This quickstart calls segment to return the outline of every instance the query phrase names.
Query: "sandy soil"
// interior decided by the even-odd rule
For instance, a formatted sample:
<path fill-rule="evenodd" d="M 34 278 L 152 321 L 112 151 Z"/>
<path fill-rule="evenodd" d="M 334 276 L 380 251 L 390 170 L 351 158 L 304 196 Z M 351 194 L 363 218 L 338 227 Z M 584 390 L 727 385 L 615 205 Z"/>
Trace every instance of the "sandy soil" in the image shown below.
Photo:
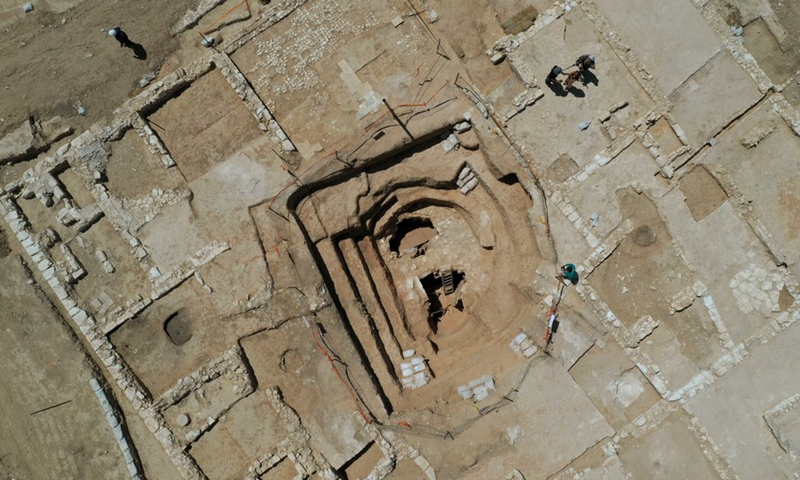
<path fill-rule="evenodd" d="M 216 165 L 262 134 L 253 116 L 244 104 L 239 102 L 236 94 L 219 71 L 215 70 L 203 76 L 178 96 L 174 97 L 161 108 L 147 118 L 154 131 L 160 136 L 171 153 L 184 177 L 190 182 L 204 175 Z"/>
<path fill-rule="evenodd" d="M 683 278 L 688 278 L 686 267 L 677 260 L 671 249 L 672 238 L 653 202 L 644 195 L 637 195 L 629 189 L 617 192 L 624 214 L 633 220 L 634 226 L 632 234 L 620 246 L 589 278 L 589 282 L 596 288 L 623 323 L 629 326 L 646 314 L 661 319 L 668 317 L 668 303 L 658 300 L 665 297 L 669 298 L 685 286 Z"/>
<path fill-rule="evenodd" d="M 78 129 L 83 129 L 107 116 L 133 92 L 137 89 L 139 80 L 147 73 L 158 70 L 164 61 L 180 44 L 169 33 L 169 28 L 198 0 L 178 0 L 174 1 L 144 0 L 134 2 L 87 0 L 74 9 L 58 14 L 39 8 L 8 25 L 2 33 L 3 40 L 0 44 L 0 120 L 0 134 L 16 127 L 26 116 L 45 118 L 55 115 L 67 116 Z M 133 41 L 141 44 L 147 52 L 146 60 L 136 59 L 130 49 L 120 47 L 106 32 L 114 26 L 121 26 Z M 77 104 L 81 104 L 88 110 L 85 117 L 77 116 Z"/>
<path fill-rule="evenodd" d="M 110 191 L 121 197 L 128 198 L 136 198 L 150 194 L 155 187 L 166 190 L 180 187 L 184 185 L 185 181 L 179 169 L 171 168 L 167 170 L 159 160 L 147 148 L 135 130 L 128 130 L 120 141 L 110 142 L 111 157 L 106 170 L 108 181 L 106 185 Z"/>
<path fill-rule="evenodd" d="M 705 168 L 695 168 L 680 179 L 681 190 L 686 196 L 686 202 L 692 214 L 693 218 L 697 221 L 701 220 L 710 214 L 727 200 L 727 196 L 715 181 Z"/>
<path fill-rule="evenodd" d="M 98 402 L 88 384 L 89 378 L 98 375 L 82 347 L 38 287 L 28 284 L 28 275 L 18 256 L 11 256 L 0 261 L 0 330 L 0 364 L 4 366 L 0 374 L 0 478 L 124 478 L 127 474 L 124 462 Z"/>

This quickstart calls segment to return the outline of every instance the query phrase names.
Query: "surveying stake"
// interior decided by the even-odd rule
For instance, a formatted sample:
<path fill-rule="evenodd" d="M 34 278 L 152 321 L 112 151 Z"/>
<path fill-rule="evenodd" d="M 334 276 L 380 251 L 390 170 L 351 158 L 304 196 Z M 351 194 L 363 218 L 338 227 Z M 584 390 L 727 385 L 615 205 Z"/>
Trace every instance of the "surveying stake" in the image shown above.
<path fill-rule="evenodd" d="M 561 297 L 566 286 L 563 281 L 559 280 L 560 285 L 558 297 L 554 301 L 547 316 L 549 316 L 544 339 L 545 344 L 544 349 L 545 354 L 549 355 L 549 348 L 553 341 L 553 337 L 557 331 L 559 324 L 556 311 L 561 299 Z"/>
<path fill-rule="evenodd" d="M 558 295 L 551 306 L 548 316 L 548 321 L 545 333 L 544 342 L 545 342 L 544 353 L 549 355 L 549 349 L 553 341 L 553 337 L 557 332 L 559 324 L 557 310 L 563 295 L 565 288 L 570 285 L 576 285 L 579 279 L 575 264 L 567 263 L 561 267 L 560 273 L 557 277 L 559 284 L 559 288 Z"/>
<path fill-rule="evenodd" d="M 548 356 L 550 353 L 549 348 L 552 343 L 553 336 L 557 331 L 559 325 L 559 321 L 557 319 L 557 314 L 551 313 L 549 318 L 548 325 L 546 329 L 545 338 L 545 344 L 544 351 Z"/>

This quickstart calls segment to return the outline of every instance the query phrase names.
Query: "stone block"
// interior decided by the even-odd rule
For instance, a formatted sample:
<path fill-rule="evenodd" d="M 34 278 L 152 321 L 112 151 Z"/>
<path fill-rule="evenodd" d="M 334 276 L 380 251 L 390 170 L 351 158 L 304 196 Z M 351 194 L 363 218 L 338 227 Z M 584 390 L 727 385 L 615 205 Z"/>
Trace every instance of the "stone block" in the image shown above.
<path fill-rule="evenodd" d="M 506 57 L 505 53 L 504 53 L 499 52 L 494 54 L 490 57 L 490 61 L 495 65 L 497 65 L 502 62 L 505 58 Z"/>
<path fill-rule="evenodd" d="M 55 285 L 57 286 L 52 286 L 54 292 L 59 300 L 63 301 L 68 298 L 68 293 L 65 287 L 64 287 L 60 285 Z"/>
<path fill-rule="evenodd" d="M 113 366 L 117 365 L 117 356 L 113 353 L 107 357 L 103 359 L 103 363 L 109 368 Z M 121 365 L 120 368 L 121 370 Z"/>
<path fill-rule="evenodd" d="M 88 317 L 88 316 L 85 311 L 81 310 L 71 318 L 79 325 L 83 325 L 86 321 Z"/>
<path fill-rule="evenodd" d="M 66 120 L 59 116 L 57 116 L 41 123 L 41 133 L 47 143 L 51 143 L 59 140 L 71 134 L 73 131 L 72 127 L 68 124 Z"/>
<path fill-rule="evenodd" d="M 41 147 L 41 143 L 32 120 L 25 120 L 21 125 L 4 136 L 0 140 L 0 165 L 29 159 L 36 155 Z"/>
<path fill-rule="evenodd" d="M 296 150 L 296 149 L 294 145 L 290 140 L 287 139 L 282 141 L 282 148 L 287 152 L 292 152 Z"/>
<path fill-rule="evenodd" d="M 418 465 L 420 469 L 424 471 L 425 470 L 430 466 L 429 462 L 421 455 L 416 456 L 418 457 L 413 458 L 413 461 Z"/>

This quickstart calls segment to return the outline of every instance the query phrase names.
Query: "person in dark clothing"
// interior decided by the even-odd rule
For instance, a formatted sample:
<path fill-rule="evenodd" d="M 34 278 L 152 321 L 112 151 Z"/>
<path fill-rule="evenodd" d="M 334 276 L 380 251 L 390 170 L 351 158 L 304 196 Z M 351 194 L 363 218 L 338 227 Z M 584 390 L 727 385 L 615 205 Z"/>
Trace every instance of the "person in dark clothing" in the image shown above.
<path fill-rule="evenodd" d="M 545 82 L 548 85 L 554 85 L 558 80 L 558 76 L 563 72 L 562 68 L 558 66 L 554 66 L 546 77 Z"/>
<path fill-rule="evenodd" d="M 113 29 L 109 30 L 108 34 L 116 39 L 119 43 L 120 47 L 124 47 L 133 48 L 136 44 L 130 40 L 126 33 L 122 31 L 120 27 L 114 27 Z"/>
<path fill-rule="evenodd" d="M 586 71 L 590 69 L 595 69 L 595 58 L 594 54 L 584 54 L 579 57 L 576 61 L 575 65 L 578 67 L 581 72 Z"/>

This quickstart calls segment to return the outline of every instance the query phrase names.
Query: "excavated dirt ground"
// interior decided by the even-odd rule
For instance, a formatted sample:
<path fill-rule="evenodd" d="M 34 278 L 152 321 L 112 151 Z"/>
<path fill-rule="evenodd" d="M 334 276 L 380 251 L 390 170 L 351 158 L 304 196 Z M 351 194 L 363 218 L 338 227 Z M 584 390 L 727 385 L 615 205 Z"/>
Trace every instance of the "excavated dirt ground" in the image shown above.
<path fill-rule="evenodd" d="M 28 478 L 445 480 L 793 478 L 798 470 L 799 382 L 796 374 L 800 284 L 800 158 L 800 3 L 774 0 L 661 1 L 427 0 L 139 1 L 39 0 L 27 15 L 14 0 L 0 1 L 0 314 L 0 480 Z M 577 56 L 594 53 L 597 64 L 569 89 L 543 82 L 554 64 L 573 72 Z M 7 136 L 30 117 L 42 123 L 58 114 L 75 131 L 51 145 L 43 131 Z M 106 34 L 120 25 L 148 56 L 138 60 Z M 561 290 L 556 276 L 563 263 L 575 263 L 580 281 Z M 113 415 L 107 416 L 87 380 L 98 377 Z M 202 9 L 179 34 L 169 33 L 195 8 Z M 199 46 L 202 33 L 215 38 L 215 49 Z M 157 75 L 145 88 L 138 81 L 151 72 Z"/>
<path fill-rule="evenodd" d="M 121 1 L 73 0 L 76 6 L 59 13 L 42 4 L 26 15 L 22 15 L 20 4 L 10 5 L 0 4 L 8 10 L 5 21 L 0 21 L 4 39 L 1 47 L 0 84 L 3 94 L 0 100 L 0 133 L 17 126 L 28 116 L 45 119 L 57 115 L 67 118 L 76 128 L 83 129 L 104 118 L 109 118 L 113 110 L 133 93 L 139 91 L 139 79 L 151 72 L 157 73 L 164 62 L 179 46 L 179 40 L 168 34 L 169 29 L 186 11 L 197 4 L 197 0 L 181 0 L 165 3 L 159 0 L 128 2 Z M 130 49 L 123 48 L 106 32 L 116 26 L 121 26 L 133 42 L 140 43 L 148 53 L 145 60 L 136 59 Z M 85 118 L 77 115 L 77 105 L 83 105 L 87 112 Z"/>
<path fill-rule="evenodd" d="M 0 316 L 3 333 L 0 337 L 0 360 L 3 366 L 0 378 L 0 426 L 4 434 L 0 436 L 0 478 L 56 478 L 62 476 L 81 478 L 122 477 L 127 474 L 122 457 L 106 424 L 100 405 L 89 387 L 89 379 L 100 375 L 58 313 L 37 286 L 28 282 L 28 272 L 19 255 L 10 255 L 0 261 L 3 272 L 0 288 L 0 302 L 3 306 Z"/>

